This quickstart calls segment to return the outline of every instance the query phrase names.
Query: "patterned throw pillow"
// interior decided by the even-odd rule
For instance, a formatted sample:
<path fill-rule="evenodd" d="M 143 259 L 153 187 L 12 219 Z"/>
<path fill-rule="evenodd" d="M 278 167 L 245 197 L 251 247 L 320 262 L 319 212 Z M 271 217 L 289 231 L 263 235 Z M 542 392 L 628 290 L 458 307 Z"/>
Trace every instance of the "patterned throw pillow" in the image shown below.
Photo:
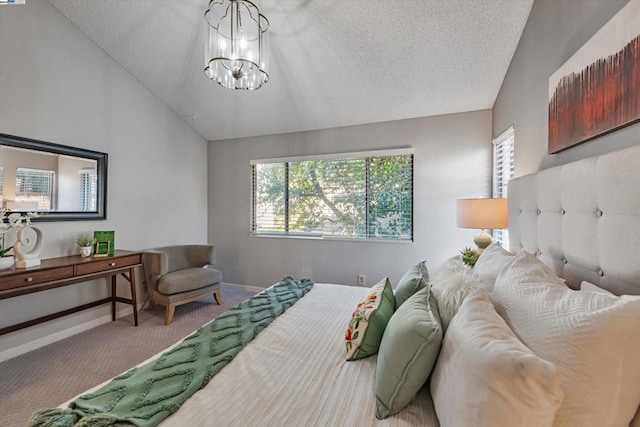
<path fill-rule="evenodd" d="M 385 278 L 369 289 L 365 297 L 358 304 L 350 319 L 348 328 L 345 334 L 346 347 L 347 351 L 347 360 L 354 360 L 364 358 L 377 353 L 385 329 L 394 311 L 394 297 L 393 290 L 388 278 Z"/>

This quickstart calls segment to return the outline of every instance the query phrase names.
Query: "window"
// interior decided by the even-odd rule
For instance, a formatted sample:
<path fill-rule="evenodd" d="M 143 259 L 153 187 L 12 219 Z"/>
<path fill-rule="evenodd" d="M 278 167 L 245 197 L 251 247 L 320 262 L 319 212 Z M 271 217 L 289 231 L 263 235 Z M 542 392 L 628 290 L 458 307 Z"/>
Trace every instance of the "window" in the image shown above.
<path fill-rule="evenodd" d="M 0 167 L 0 208 L 4 206 L 3 203 L 3 182 L 4 178 L 3 173 L 3 167 Z"/>
<path fill-rule="evenodd" d="M 507 186 L 509 179 L 514 176 L 514 129 L 512 125 L 493 140 L 493 198 L 507 198 Z M 500 243 L 503 247 L 508 248 L 509 244 L 508 229 L 502 230 L 494 230 L 493 233 L 494 240 Z"/>
<path fill-rule="evenodd" d="M 280 235 L 363 239 L 412 240 L 413 152 L 409 149 L 285 159 L 256 160 L 251 162 L 253 177 L 252 234 L 257 235 Z"/>
<path fill-rule="evenodd" d="M 97 211 L 97 172 L 93 169 L 87 169 L 89 170 L 81 169 L 80 174 L 81 185 L 80 192 L 80 210 L 84 212 Z"/>
<path fill-rule="evenodd" d="M 51 170 L 45 170 L 22 168 L 17 168 L 16 173 L 16 202 L 28 203 L 34 206 L 26 209 L 50 210 L 54 209 L 53 202 L 55 172 Z"/>

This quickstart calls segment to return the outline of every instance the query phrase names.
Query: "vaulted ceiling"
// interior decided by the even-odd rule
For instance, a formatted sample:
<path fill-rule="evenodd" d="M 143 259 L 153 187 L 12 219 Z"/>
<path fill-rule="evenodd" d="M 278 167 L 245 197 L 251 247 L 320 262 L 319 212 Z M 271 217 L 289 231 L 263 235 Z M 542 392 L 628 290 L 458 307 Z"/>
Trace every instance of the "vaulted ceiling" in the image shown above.
<path fill-rule="evenodd" d="M 204 14 L 208 0 L 48 0 L 54 6 L 100 47 L 206 139 L 213 140 L 310 130 L 487 109 L 492 107 L 526 23 L 534 0 L 260 0 L 259 6 L 270 22 L 271 57 L 268 83 L 256 91 L 228 90 L 207 79 L 204 74 Z"/>

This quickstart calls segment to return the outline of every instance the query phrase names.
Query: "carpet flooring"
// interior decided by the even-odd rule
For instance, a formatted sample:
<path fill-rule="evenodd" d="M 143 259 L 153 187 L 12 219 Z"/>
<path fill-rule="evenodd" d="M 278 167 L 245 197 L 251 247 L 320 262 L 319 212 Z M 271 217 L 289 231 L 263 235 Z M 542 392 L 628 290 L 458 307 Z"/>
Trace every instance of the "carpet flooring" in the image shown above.
<path fill-rule="evenodd" d="M 211 297 L 177 307 L 172 323 L 168 326 L 164 325 L 164 307 L 156 305 L 153 310 L 139 310 L 139 327 L 133 327 L 133 315 L 124 317 L 25 354 L 0 363 L 0 426 L 7 427 L 27 426 L 30 415 L 37 410 L 55 407 L 143 361 L 192 332 L 201 326 L 254 294 L 242 287 L 222 285 L 221 290 L 223 305 L 218 305 Z"/>

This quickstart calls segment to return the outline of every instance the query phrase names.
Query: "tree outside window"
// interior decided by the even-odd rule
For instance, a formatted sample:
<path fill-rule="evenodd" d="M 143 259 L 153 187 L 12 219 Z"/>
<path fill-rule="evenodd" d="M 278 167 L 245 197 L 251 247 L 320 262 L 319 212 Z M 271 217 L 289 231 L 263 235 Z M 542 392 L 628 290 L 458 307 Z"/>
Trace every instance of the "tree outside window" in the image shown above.
<path fill-rule="evenodd" d="M 363 239 L 412 240 L 413 154 L 396 154 L 392 155 L 353 156 L 330 159 L 318 159 L 255 163 L 253 167 L 253 223 L 252 230 L 253 234 L 299 235 Z"/>

